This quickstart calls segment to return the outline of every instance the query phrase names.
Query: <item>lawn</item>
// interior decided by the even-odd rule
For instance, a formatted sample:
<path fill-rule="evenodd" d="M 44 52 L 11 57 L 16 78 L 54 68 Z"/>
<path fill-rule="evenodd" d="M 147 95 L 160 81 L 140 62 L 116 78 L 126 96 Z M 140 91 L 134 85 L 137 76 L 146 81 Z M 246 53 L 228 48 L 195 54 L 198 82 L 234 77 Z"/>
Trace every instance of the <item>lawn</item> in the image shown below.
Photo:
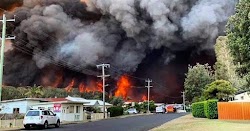
<path fill-rule="evenodd" d="M 182 117 L 171 121 L 159 127 L 152 129 L 152 131 L 250 131 L 250 121 L 228 121 L 216 120 L 212 120 L 204 118 L 195 118 L 191 115 L 187 115 Z"/>

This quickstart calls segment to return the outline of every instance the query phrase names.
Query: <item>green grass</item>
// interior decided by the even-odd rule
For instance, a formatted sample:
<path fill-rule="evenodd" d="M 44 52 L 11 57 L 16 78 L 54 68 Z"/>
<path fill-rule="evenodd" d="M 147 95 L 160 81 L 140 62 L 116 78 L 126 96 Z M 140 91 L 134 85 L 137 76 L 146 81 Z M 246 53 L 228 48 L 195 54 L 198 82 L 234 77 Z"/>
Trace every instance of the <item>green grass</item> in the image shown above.
<path fill-rule="evenodd" d="M 154 129 L 152 130 L 155 131 L 250 131 L 250 121 L 230 121 L 214 120 L 203 118 L 193 118 L 191 115 L 187 115 L 187 116 L 182 117 L 169 122 L 161 126 Z"/>

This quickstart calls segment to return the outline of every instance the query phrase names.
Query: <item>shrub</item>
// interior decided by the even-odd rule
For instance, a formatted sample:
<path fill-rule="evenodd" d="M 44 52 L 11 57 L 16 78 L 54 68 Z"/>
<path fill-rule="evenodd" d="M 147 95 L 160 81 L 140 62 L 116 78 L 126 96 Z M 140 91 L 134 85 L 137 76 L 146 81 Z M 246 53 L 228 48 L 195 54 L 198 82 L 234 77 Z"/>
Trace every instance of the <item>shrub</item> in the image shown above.
<path fill-rule="evenodd" d="M 205 114 L 207 118 L 212 119 L 217 119 L 218 118 L 218 114 L 217 105 L 218 100 L 208 100 L 205 105 L 205 109 L 204 107 L 205 111 Z"/>
<path fill-rule="evenodd" d="M 118 106 L 114 107 L 107 108 L 109 109 L 106 111 L 110 112 L 110 117 L 113 117 L 123 115 L 123 113 L 124 111 L 122 107 Z"/>
<path fill-rule="evenodd" d="M 206 101 L 203 102 L 197 102 L 192 104 L 192 113 L 194 117 L 203 118 L 207 117 L 205 115 L 204 109 Z"/>

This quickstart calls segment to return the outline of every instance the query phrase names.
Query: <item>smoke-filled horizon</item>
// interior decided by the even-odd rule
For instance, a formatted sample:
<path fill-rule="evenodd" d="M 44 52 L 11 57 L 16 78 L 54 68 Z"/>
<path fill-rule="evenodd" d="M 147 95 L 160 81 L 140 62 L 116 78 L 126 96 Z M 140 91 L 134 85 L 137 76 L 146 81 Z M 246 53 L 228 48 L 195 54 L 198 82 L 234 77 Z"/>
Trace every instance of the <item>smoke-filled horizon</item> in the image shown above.
<path fill-rule="evenodd" d="M 188 62 L 184 62 L 185 64 L 178 69 L 178 60 L 182 60 L 182 55 L 178 55 L 177 52 L 189 52 L 189 55 L 201 52 L 206 52 L 213 57 L 213 53 L 209 54 L 213 50 L 213 46 L 218 35 L 223 35 L 228 18 L 234 13 L 236 0 L 149 0 L 48 0 L 1 0 L 0 7 L 12 11 L 8 16 L 13 14 L 17 15 L 14 26 L 10 25 L 8 32 L 18 37 L 13 43 L 13 48 L 6 53 L 4 76 L 4 83 L 11 85 L 30 85 L 35 83 L 44 84 L 42 78 L 46 78 L 47 83 L 53 82 L 59 72 L 63 72 L 64 77 L 73 75 L 66 70 L 58 68 L 58 65 L 89 75 L 94 73 L 96 69 L 95 65 L 102 63 L 110 63 L 112 67 L 109 72 L 114 79 L 125 73 L 131 74 L 135 73 L 143 77 L 140 72 L 145 71 L 148 77 L 154 74 L 160 73 L 165 69 L 156 67 L 165 67 L 169 70 L 168 66 L 173 66 L 174 70 L 180 70 L 184 75 Z M 167 89 L 168 94 L 182 87 L 182 83 L 176 83 L 171 90 Z M 153 73 L 147 66 L 157 59 L 156 63 L 150 66 L 150 68 L 156 68 Z M 157 77 L 157 81 L 165 81 L 169 76 L 165 76 L 165 79 Z M 163 82 L 164 86 L 171 88 L 168 83 Z M 156 88 L 154 92 L 160 92 L 161 89 Z M 181 81 L 185 78 L 175 78 Z M 175 76 L 175 72 L 168 74 Z M 153 52 L 161 52 L 156 55 Z M 147 58 L 151 56 L 153 60 Z"/>

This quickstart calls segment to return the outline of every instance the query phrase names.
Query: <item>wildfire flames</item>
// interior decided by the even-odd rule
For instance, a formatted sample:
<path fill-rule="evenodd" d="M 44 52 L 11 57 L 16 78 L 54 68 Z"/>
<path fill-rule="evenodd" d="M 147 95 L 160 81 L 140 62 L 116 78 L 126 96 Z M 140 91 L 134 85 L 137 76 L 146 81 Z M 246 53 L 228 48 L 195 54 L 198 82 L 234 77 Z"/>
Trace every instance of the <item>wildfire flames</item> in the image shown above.
<path fill-rule="evenodd" d="M 99 82 L 97 82 L 96 85 L 90 84 L 92 85 L 88 86 L 84 85 L 84 83 L 80 83 L 78 88 L 81 93 L 86 92 L 93 92 L 97 91 L 98 92 L 102 92 L 102 84 Z"/>
<path fill-rule="evenodd" d="M 75 82 L 74 78 L 65 89 L 67 92 L 71 92 L 75 83 Z"/>
<path fill-rule="evenodd" d="M 126 75 L 122 75 L 124 76 L 121 76 L 117 83 L 117 89 L 115 93 L 115 96 L 120 97 L 121 97 L 125 100 L 128 99 L 129 94 L 131 89 L 131 84 L 127 76 Z"/>
<path fill-rule="evenodd" d="M 146 95 L 143 95 L 142 97 L 142 101 L 146 101 L 147 99 Z"/>

